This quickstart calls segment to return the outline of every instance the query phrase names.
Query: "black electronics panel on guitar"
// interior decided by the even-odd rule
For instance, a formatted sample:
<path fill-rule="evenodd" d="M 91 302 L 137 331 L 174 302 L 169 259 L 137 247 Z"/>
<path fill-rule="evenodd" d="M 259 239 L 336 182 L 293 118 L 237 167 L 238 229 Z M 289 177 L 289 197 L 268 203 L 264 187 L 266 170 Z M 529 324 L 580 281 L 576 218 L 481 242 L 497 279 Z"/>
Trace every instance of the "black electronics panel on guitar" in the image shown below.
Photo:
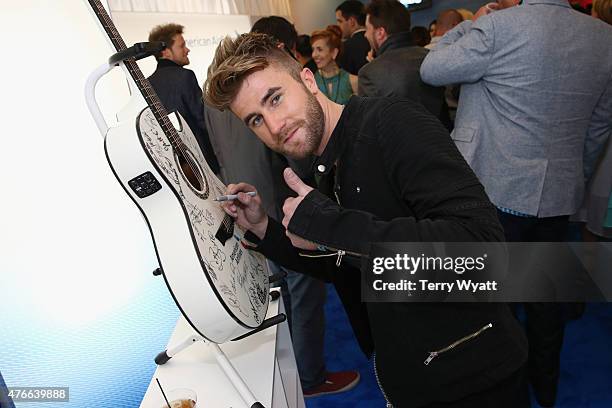
<path fill-rule="evenodd" d="M 128 183 L 130 187 L 136 194 L 140 198 L 144 198 L 149 196 L 160 190 L 162 187 L 151 172 L 146 172 L 129 181 Z"/>

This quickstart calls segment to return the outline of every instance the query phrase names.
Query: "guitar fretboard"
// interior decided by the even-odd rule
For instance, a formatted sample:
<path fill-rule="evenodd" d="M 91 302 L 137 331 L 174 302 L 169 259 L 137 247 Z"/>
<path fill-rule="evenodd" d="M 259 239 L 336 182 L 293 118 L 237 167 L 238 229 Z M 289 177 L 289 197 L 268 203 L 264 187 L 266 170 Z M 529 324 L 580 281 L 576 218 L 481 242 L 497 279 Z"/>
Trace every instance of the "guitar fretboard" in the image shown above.
<path fill-rule="evenodd" d="M 138 88 L 173 147 L 176 149 L 181 149 L 182 142 L 176 130 L 170 121 L 166 110 L 147 78 L 146 79 L 133 57 L 124 61 L 124 65 Z M 99 0 L 88 0 L 95 14 L 116 50 L 116 51 L 122 51 L 128 48 L 116 28 L 106 10 Z"/>

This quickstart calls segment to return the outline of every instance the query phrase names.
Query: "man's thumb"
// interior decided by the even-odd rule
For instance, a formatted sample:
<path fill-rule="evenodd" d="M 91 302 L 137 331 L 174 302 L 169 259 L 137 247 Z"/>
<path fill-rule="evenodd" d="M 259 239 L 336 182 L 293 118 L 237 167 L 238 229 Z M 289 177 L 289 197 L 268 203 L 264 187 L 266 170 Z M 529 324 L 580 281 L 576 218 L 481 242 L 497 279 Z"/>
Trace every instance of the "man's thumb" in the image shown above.
<path fill-rule="evenodd" d="M 312 189 L 306 185 L 295 173 L 291 168 L 287 167 L 284 171 L 284 178 L 286 183 L 290 188 L 301 196 L 305 196 Z"/>

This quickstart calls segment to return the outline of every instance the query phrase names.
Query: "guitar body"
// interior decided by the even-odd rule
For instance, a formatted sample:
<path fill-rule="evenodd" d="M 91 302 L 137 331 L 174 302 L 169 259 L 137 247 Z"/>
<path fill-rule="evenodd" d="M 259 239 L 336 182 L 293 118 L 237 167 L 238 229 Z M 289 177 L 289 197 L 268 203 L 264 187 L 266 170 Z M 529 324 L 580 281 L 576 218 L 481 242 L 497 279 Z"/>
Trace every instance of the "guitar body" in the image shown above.
<path fill-rule="evenodd" d="M 194 329 L 205 338 L 216 343 L 222 343 L 257 328 L 264 320 L 267 312 L 269 288 L 269 274 L 265 260 L 261 255 L 243 248 L 240 241 L 244 234 L 212 199 L 223 194 L 225 187 L 208 167 L 196 139 L 184 120 L 177 114 L 179 125 L 176 131 L 181 141 L 169 140 L 166 129 L 158 121 L 144 100 L 140 98 L 141 102 L 134 119 L 124 121 L 118 126 L 109 130 L 105 138 L 106 156 L 114 174 L 140 210 L 148 225 L 166 284 L 181 312 Z"/>

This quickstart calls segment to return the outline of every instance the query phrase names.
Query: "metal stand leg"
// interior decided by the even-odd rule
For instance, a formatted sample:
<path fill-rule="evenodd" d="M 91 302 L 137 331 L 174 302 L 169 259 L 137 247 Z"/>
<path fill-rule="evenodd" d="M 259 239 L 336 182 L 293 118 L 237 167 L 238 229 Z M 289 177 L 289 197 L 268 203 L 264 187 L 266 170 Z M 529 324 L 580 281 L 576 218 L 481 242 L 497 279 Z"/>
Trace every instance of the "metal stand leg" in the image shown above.
<path fill-rule="evenodd" d="M 245 402 L 251 408 L 265 408 L 262 404 L 258 402 L 240 375 L 233 366 L 227 357 L 221 349 L 216 343 L 208 342 L 200 335 L 191 335 L 177 345 L 160 353 L 155 358 L 156 365 L 162 365 L 168 362 L 173 356 L 195 343 L 200 341 L 208 345 L 219 365 L 229 380 Z M 242 339 L 281 322 L 285 321 L 286 317 L 282 312 L 281 314 L 265 320 L 260 327 L 231 341 L 234 341 Z M 278 291 L 273 290 L 270 294 L 273 301 L 277 300 L 281 295 Z M 163 272 L 158 268 L 152 274 L 159 275 Z"/>
<path fill-rule="evenodd" d="M 158 365 L 163 365 L 168 361 L 175 355 L 186 348 L 198 341 L 206 342 L 202 336 L 197 335 L 193 335 L 188 337 L 176 346 L 166 350 L 158 354 L 155 358 L 155 363 Z"/>
<path fill-rule="evenodd" d="M 257 401 L 240 375 L 232 365 L 227 357 L 216 343 L 206 342 L 202 336 L 196 335 L 191 335 L 177 345 L 158 354 L 155 358 L 156 364 L 163 365 L 178 353 L 195 343 L 201 341 L 208 345 L 219 365 L 229 380 L 248 406 L 252 408 L 264 408 L 263 404 Z"/>
<path fill-rule="evenodd" d="M 239 374 L 235 369 L 227 357 L 217 344 L 213 343 L 207 343 L 209 347 L 215 356 L 215 358 L 230 381 L 239 393 L 248 406 L 252 408 L 264 408 L 262 404 L 258 402 L 251 392 L 248 387 Z"/>

